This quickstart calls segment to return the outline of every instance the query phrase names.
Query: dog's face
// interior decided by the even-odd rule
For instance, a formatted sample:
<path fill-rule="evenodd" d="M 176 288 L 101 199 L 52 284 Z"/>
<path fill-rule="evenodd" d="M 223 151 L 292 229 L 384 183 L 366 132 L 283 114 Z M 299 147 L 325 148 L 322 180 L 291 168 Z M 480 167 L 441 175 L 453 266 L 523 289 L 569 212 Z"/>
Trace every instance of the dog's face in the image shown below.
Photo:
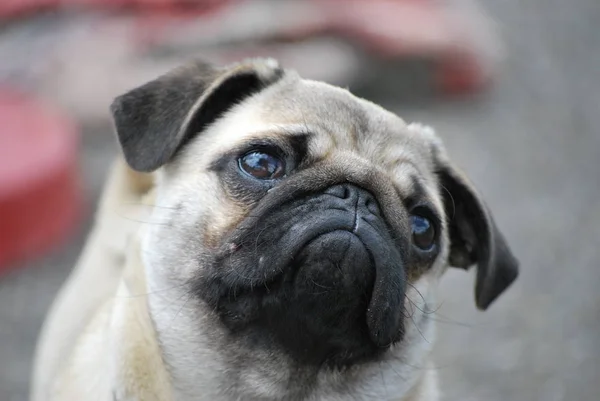
<path fill-rule="evenodd" d="M 219 69 L 200 63 L 190 64 L 117 98 L 112 107 L 117 133 L 129 166 L 142 172 L 159 169 L 154 215 L 145 238 L 143 256 L 149 281 L 154 322 L 171 369 L 183 375 L 209 357 L 212 368 L 228 370 L 230 382 L 223 391 L 278 397 L 310 392 L 311 383 L 318 387 L 319 371 L 334 371 L 386 361 L 420 359 L 428 350 L 423 334 L 430 331 L 428 315 L 436 306 L 433 293 L 437 279 L 447 266 L 466 268 L 477 263 L 476 304 L 484 310 L 516 278 L 517 265 L 483 202 L 462 174 L 449 162 L 441 143 L 430 128 L 407 123 L 393 114 L 342 89 L 302 79 L 271 62 L 258 60 Z M 165 316 L 161 310 L 175 305 L 176 314 Z M 293 374 L 298 375 L 300 384 L 293 383 Z"/>

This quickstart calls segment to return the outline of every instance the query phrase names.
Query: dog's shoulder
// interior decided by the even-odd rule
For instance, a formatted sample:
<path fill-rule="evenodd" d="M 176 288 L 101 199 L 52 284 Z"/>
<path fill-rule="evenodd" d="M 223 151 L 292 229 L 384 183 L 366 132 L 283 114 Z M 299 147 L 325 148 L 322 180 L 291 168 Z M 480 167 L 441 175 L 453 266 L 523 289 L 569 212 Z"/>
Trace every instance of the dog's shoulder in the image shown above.
<path fill-rule="evenodd" d="M 32 380 L 33 384 L 32 399 L 37 399 L 49 391 L 52 382 L 57 378 L 58 372 L 71 371 L 78 364 L 70 359 L 76 354 L 89 354 L 95 347 L 87 347 L 81 344 L 95 344 L 94 336 L 98 323 L 107 312 L 106 304 L 116 293 L 125 268 L 127 245 L 142 223 L 147 220 L 151 208 L 145 205 L 152 202 L 153 177 L 149 174 L 137 173 L 132 170 L 121 160 L 116 160 L 112 166 L 100 199 L 93 226 L 80 256 L 57 298 L 51 307 L 41 332 L 36 352 L 36 366 Z M 63 377 L 70 377 L 67 372 Z"/>

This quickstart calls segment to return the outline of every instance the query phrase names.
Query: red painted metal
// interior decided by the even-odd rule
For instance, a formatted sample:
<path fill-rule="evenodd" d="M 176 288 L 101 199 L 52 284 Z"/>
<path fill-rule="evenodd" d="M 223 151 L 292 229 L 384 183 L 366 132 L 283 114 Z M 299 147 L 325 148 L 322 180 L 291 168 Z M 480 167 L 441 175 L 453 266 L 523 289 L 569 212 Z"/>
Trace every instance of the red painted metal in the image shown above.
<path fill-rule="evenodd" d="M 81 192 L 77 162 L 78 135 L 75 125 L 67 118 L 43 103 L 19 92 L 1 88 L 0 93 L 0 272 L 20 261 L 40 255 L 62 241 L 71 231 L 79 220 L 81 208 Z"/>

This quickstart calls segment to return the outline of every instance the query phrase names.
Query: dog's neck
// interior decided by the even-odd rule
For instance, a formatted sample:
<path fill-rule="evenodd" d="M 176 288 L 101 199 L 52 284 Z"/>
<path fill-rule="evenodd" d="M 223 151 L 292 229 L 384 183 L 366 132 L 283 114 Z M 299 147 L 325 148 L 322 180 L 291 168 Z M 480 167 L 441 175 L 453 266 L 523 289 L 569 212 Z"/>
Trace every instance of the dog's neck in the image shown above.
<path fill-rule="evenodd" d="M 167 371 L 151 320 L 147 304 L 147 288 L 143 267 L 139 255 L 140 246 L 138 238 L 133 238 L 129 244 L 126 264 L 121 282 L 116 295 L 110 327 L 112 348 L 114 353 L 110 370 L 113 375 L 113 387 L 112 391 L 114 400 L 124 400 L 165 401 L 174 400 L 171 388 L 171 379 Z"/>

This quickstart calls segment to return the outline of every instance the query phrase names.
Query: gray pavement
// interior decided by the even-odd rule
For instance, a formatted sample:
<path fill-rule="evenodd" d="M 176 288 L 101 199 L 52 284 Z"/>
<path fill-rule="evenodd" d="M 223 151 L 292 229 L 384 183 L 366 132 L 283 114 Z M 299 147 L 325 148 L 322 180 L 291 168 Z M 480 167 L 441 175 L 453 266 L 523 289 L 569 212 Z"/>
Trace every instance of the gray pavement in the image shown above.
<path fill-rule="evenodd" d="M 600 400 L 600 198 L 600 3 L 596 0 L 514 0 L 509 2 L 488 1 L 484 4 L 499 24 L 509 53 L 498 83 L 491 93 L 471 100 L 414 105 L 386 101 L 385 105 L 409 120 L 420 120 L 436 127 L 454 158 L 469 174 L 486 198 L 522 265 L 522 273 L 516 284 L 485 313 L 476 311 L 473 302 L 473 272 L 449 271 L 442 283 L 441 306 L 435 317 L 439 322 L 435 361 L 441 378 L 444 401 L 589 401 Z M 72 241 L 43 260 L 37 261 L 0 279 L 0 401 L 25 401 L 33 347 L 44 313 L 79 252 L 89 222 Z M 115 147 L 109 134 L 102 129 L 84 135 L 82 163 L 86 192 L 92 208 Z"/>

